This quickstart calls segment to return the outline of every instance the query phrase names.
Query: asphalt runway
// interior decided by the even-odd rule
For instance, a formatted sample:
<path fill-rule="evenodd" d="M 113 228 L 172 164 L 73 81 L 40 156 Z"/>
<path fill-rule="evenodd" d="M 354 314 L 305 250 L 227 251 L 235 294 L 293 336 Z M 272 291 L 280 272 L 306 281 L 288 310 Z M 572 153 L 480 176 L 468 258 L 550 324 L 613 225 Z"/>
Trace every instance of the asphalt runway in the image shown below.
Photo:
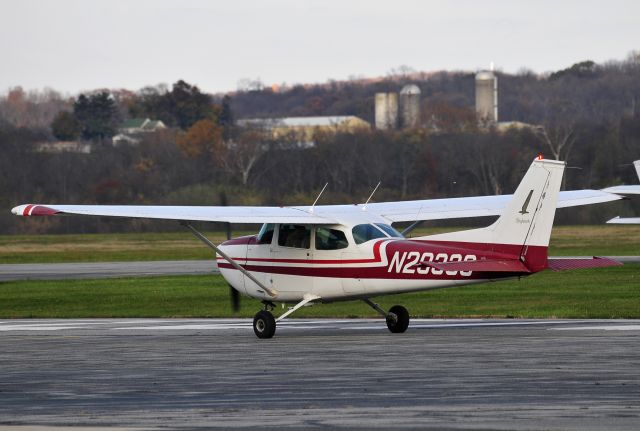
<path fill-rule="evenodd" d="M 444 430 L 489 429 L 637 430 L 640 423 L 640 320 L 414 320 L 405 334 L 389 334 L 382 320 L 288 320 L 281 322 L 273 340 L 260 340 L 254 337 L 249 319 L 106 319 L 98 320 L 0 320 L 0 426 L 83 426 L 156 429 L 401 429 Z"/>
<path fill-rule="evenodd" d="M 212 260 L 187 260 L 183 261 L 151 261 L 117 262 L 67 263 L 39 264 L 0 264 L 0 281 L 58 279 L 86 279 L 137 276 L 186 275 L 219 273 L 216 262 Z"/>
<path fill-rule="evenodd" d="M 219 274 L 216 262 L 211 260 L 186 260 L 184 261 L 153 261 L 119 262 L 74 263 L 34 264 L 0 264 L 0 281 L 31 280 L 60 279 L 82 279 L 139 276 L 212 274 Z M 640 263 L 640 256 L 609 256 L 614 259 L 624 263 Z"/>

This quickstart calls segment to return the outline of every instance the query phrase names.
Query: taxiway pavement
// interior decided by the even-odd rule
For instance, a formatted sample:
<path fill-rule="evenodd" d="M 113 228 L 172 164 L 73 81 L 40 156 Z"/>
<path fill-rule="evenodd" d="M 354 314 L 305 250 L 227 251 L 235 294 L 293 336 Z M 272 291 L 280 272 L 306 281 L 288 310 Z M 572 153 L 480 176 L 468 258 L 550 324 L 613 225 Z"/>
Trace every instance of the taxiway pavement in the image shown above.
<path fill-rule="evenodd" d="M 215 274 L 219 273 L 216 262 L 212 260 L 186 260 L 182 261 L 145 261 L 121 262 L 64 263 L 43 264 L 39 263 L 31 264 L 0 264 L 0 281 L 31 280 L 58 279 L 88 279 L 118 277 L 141 276 L 182 275 Z"/>
<path fill-rule="evenodd" d="M 413 320 L 406 334 L 389 334 L 382 320 L 287 320 L 279 324 L 274 340 L 255 339 L 249 319 L 122 319 L 36 320 L 0 320 L 0 425 L 68 425 L 179 429 L 209 428 L 230 429 L 436 429 L 440 430 L 495 429 L 637 430 L 640 423 L 640 320 Z"/>

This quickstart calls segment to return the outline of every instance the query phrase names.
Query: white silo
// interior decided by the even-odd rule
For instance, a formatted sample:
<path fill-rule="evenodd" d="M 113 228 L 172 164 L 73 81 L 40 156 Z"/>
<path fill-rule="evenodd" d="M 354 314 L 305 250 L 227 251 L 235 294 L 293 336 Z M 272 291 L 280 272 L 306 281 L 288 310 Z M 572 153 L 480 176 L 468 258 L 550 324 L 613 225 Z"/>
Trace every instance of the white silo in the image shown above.
<path fill-rule="evenodd" d="M 491 71 L 481 71 L 475 75 L 475 87 L 476 111 L 478 118 L 481 122 L 487 122 L 494 123 L 498 121 L 498 99 L 497 78 Z"/>
<path fill-rule="evenodd" d="M 375 98 L 375 124 L 377 129 L 383 130 L 394 129 L 397 127 L 398 110 L 398 95 L 395 93 L 376 93 Z"/>
<path fill-rule="evenodd" d="M 400 93 L 400 124 L 402 128 L 412 128 L 418 126 L 420 118 L 420 102 L 421 92 L 418 86 L 411 84 L 403 87 Z"/>

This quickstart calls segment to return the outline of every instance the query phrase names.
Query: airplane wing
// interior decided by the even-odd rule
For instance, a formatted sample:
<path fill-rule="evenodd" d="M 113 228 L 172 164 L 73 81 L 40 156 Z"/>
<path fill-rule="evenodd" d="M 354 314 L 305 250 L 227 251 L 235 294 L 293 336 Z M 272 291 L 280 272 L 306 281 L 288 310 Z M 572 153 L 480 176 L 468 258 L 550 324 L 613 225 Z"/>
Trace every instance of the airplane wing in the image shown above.
<path fill-rule="evenodd" d="M 623 195 L 640 195 L 640 185 L 621 185 L 619 186 L 612 186 L 601 190 L 605 192 L 618 194 Z"/>
<path fill-rule="evenodd" d="M 618 216 L 611 219 L 606 222 L 608 224 L 640 224 L 640 217 L 636 217 L 622 218 Z"/>
<path fill-rule="evenodd" d="M 326 216 L 320 216 L 301 208 L 287 207 L 226 206 L 149 206 L 127 205 L 50 205 L 30 204 L 17 206 L 11 210 L 13 214 L 23 216 L 78 215 L 174 220 L 242 223 L 254 224 L 267 223 L 325 224 L 333 224 L 337 222 Z"/>
<path fill-rule="evenodd" d="M 619 194 L 624 195 L 640 195 L 640 185 L 622 185 L 618 186 L 609 187 L 602 190 L 606 192 Z M 633 162 L 637 175 L 640 180 L 640 159 Z"/>
<path fill-rule="evenodd" d="M 332 205 L 285 207 L 231 206 L 150 206 L 128 205 L 75 205 L 33 204 L 21 205 L 12 209 L 13 214 L 23 216 L 79 215 L 137 218 L 258 224 L 263 223 L 336 224 L 341 215 L 356 214 L 364 209 L 391 222 L 466 218 L 499 215 L 511 199 L 512 195 L 487 196 L 375 203 L 365 205 Z M 622 199 L 618 195 L 595 190 L 560 191 L 558 202 L 559 208 L 601 203 Z"/>
<path fill-rule="evenodd" d="M 494 196 L 470 197 L 379 203 L 372 203 L 367 206 L 367 210 L 376 213 L 392 222 L 398 222 L 476 217 L 500 215 L 513 195 L 498 195 Z M 578 190 L 574 191 L 560 191 L 556 207 L 561 208 L 602 203 L 622 199 L 619 195 L 597 190 Z"/>

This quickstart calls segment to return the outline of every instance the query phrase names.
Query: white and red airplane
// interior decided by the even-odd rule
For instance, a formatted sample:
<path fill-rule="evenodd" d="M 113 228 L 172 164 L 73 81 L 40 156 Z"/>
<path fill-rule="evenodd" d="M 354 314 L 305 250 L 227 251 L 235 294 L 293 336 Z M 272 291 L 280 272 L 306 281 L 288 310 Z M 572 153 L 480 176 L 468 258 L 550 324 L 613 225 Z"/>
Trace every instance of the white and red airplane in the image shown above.
<path fill-rule="evenodd" d="M 478 283 L 525 276 L 547 269 L 567 269 L 616 265 L 620 263 L 604 258 L 582 259 L 548 259 L 547 251 L 556 208 L 598 203 L 621 199 L 617 195 L 595 190 L 559 191 L 565 162 L 535 159 L 514 194 L 509 195 L 359 204 L 286 207 L 230 207 L 51 205 L 32 204 L 14 207 L 12 213 L 22 216 L 43 216 L 67 214 L 178 220 L 216 251 L 220 273 L 234 289 L 248 296 L 262 300 L 265 309 L 256 314 L 253 321 L 254 332 L 260 338 L 270 338 L 275 334 L 276 323 L 308 303 L 361 299 L 384 316 L 390 332 L 403 333 L 409 325 L 409 313 L 405 307 L 397 305 L 386 311 L 371 300 L 379 296 Z M 406 239 L 390 225 L 397 222 L 488 216 L 499 215 L 493 224 L 484 228 Z M 264 223 L 258 234 L 230 240 L 216 246 L 188 223 L 202 221 L 241 223 Z M 295 305 L 276 319 L 271 312 L 275 301 Z"/>

